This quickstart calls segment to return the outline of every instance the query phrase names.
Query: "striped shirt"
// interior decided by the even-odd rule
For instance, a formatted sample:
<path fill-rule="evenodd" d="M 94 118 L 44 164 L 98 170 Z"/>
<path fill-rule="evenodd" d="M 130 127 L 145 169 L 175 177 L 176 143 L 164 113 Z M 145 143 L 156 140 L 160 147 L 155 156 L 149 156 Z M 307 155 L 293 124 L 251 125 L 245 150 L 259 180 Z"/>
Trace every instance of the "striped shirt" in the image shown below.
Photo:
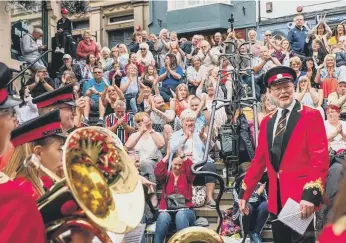
<path fill-rule="evenodd" d="M 123 126 L 119 126 L 114 133 L 118 136 L 122 143 L 125 144 L 129 136 L 129 135 L 125 130 Z M 116 113 L 111 113 L 113 114 L 107 115 L 105 121 L 107 129 L 108 128 L 113 126 L 117 123 L 118 119 L 115 114 Z M 125 120 L 128 125 L 132 127 L 136 127 L 135 126 L 133 119 L 133 115 L 129 113 L 125 113 Z"/>

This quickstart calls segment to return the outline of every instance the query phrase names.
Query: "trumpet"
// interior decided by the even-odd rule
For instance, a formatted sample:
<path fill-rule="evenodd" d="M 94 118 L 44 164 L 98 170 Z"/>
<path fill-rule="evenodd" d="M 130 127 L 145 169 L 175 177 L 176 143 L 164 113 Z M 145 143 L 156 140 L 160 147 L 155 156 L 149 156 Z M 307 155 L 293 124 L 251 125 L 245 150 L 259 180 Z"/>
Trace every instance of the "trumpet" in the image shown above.
<path fill-rule="evenodd" d="M 45 173 L 55 182 L 51 189 L 36 201 L 45 223 L 48 242 L 64 242 L 62 237 L 74 228 L 84 229 L 99 238 L 100 242 L 107 243 L 112 242 L 107 232 L 111 232 L 122 235 L 135 229 L 139 224 L 143 215 L 145 202 L 143 188 L 139 179 L 137 170 L 125 151 L 118 137 L 106 129 L 99 127 L 84 127 L 76 130 L 69 135 L 63 147 L 63 165 L 64 177 L 60 178 L 42 165 L 37 157 L 33 155 L 23 162 L 26 167 L 31 166 Z"/>

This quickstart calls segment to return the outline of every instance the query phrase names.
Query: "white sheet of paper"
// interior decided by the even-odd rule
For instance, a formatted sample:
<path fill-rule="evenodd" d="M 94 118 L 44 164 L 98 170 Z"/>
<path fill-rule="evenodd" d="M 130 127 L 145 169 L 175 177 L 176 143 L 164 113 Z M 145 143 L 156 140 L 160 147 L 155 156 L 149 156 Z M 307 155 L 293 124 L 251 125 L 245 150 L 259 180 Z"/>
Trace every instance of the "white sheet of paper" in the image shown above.
<path fill-rule="evenodd" d="M 300 211 L 299 203 L 295 202 L 293 199 L 289 198 L 278 216 L 278 218 L 280 221 L 294 230 L 298 233 L 302 235 L 304 234 L 308 226 L 311 222 L 313 218 L 313 213 L 309 218 L 303 219 L 301 218 Z"/>

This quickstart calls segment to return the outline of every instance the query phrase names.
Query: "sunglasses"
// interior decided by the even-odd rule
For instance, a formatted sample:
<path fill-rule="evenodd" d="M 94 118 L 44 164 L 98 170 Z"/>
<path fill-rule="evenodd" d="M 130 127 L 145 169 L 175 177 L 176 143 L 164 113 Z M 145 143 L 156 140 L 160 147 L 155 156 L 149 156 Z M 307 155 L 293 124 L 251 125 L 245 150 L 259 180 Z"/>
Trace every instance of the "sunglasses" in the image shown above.
<path fill-rule="evenodd" d="M 264 36 L 273 36 L 271 34 L 267 34 Z"/>
<path fill-rule="evenodd" d="M 11 118 L 16 117 L 16 113 L 14 109 L 15 108 L 8 108 L 6 109 L 0 109 L 0 115 L 2 116 L 6 116 L 10 115 Z"/>
<path fill-rule="evenodd" d="M 94 72 L 94 74 L 101 74 L 103 72 Z"/>

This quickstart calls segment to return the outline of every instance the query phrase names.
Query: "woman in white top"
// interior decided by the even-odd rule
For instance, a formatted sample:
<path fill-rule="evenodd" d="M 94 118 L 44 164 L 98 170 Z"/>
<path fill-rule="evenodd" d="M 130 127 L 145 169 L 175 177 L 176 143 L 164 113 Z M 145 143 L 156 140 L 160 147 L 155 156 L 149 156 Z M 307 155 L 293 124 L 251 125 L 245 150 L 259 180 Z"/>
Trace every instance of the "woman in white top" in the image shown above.
<path fill-rule="evenodd" d="M 203 100 L 204 98 L 206 102 L 206 107 L 209 112 L 211 112 L 212 104 L 213 101 L 215 97 L 215 87 L 212 81 L 207 81 L 205 86 L 206 88 L 206 92 L 208 93 L 204 93 L 203 94 L 202 89 L 204 85 L 204 82 L 201 82 L 196 92 L 196 96 L 197 96 Z M 215 134 L 217 135 L 219 130 L 223 124 L 224 125 L 227 121 L 227 115 L 224 107 L 221 108 L 216 110 L 215 114 L 215 118 L 214 127 L 216 133 Z M 218 101 L 216 107 L 220 106 L 223 102 Z"/>
<path fill-rule="evenodd" d="M 139 112 L 134 116 L 134 120 L 138 129 L 138 132 L 131 134 L 129 138 L 125 144 L 125 147 L 129 150 L 135 149 L 139 153 L 140 161 L 140 170 L 143 174 L 147 173 L 150 181 L 156 183 L 156 179 L 154 173 L 154 169 L 157 162 L 161 160 L 162 156 L 160 151 L 164 146 L 165 144 L 163 136 L 159 133 L 154 131 L 152 127 L 152 122 L 149 116 L 146 112 Z M 157 207 L 158 202 L 155 190 L 151 192 L 151 200 L 154 207 Z"/>
<path fill-rule="evenodd" d="M 22 88 L 19 92 L 20 96 L 23 101 L 19 106 L 14 107 L 16 113 L 18 124 L 20 125 L 30 120 L 39 116 L 37 105 L 32 103 L 32 97 L 30 93 L 30 91 L 28 87 L 24 87 L 26 88 Z"/>
<path fill-rule="evenodd" d="M 325 122 L 325 126 L 327 135 L 327 138 L 331 148 L 335 151 L 337 152 L 346 149 L 346 122 L 339 119 L 340 113 L 340 108 L 335 105 L 329 105 L 326 110 L 327 118 Z"/>
<path fill-rule="evenodd" d="M 192 62 L 193 66 L 190 66 L 188 67 L 186 72 L 187 80 L 188 81 L 191 94 L 196 94 L 196 90 L 200 84 L 200 83 L 206 79 L 207 71 L 207 69 L 203 66 L 201 66 L 201 59 L 199 56 L 195 55 L 194 57 L 193 55 Z"/>
<path fill-rule="evenodd" d="M 309 77 L 305 76 L 302 76 L 298 79 L 295 97 L 301 104 L 317 108 L 320 112 L 324 120 L 325 118 L 323 107 L 319 106 L 320 100 L 320 94 L 315 88 L 311 87 L 311 83 Z"/>
<path fill-rule="evenodd" d="M 120 54 L 119 58 L 118 59 L 119 63 L 125 68 L 126 64 L 127 65 L 129 61 L 129 55 L 128 50 L 125 44 L 119 44 L 118 46 Z"/>
<path fill-rule="evenodd" d="M 153 65 L 155 65 L 155 61 L 153 57 L 153 55 L 150 50 L 149 52 L 149 47 L 147 43 L 143 42 L 139 45 L 139 49 L 137 53 L 136 52 L 137 57 L 137 61 L 144 66 Z"/>

